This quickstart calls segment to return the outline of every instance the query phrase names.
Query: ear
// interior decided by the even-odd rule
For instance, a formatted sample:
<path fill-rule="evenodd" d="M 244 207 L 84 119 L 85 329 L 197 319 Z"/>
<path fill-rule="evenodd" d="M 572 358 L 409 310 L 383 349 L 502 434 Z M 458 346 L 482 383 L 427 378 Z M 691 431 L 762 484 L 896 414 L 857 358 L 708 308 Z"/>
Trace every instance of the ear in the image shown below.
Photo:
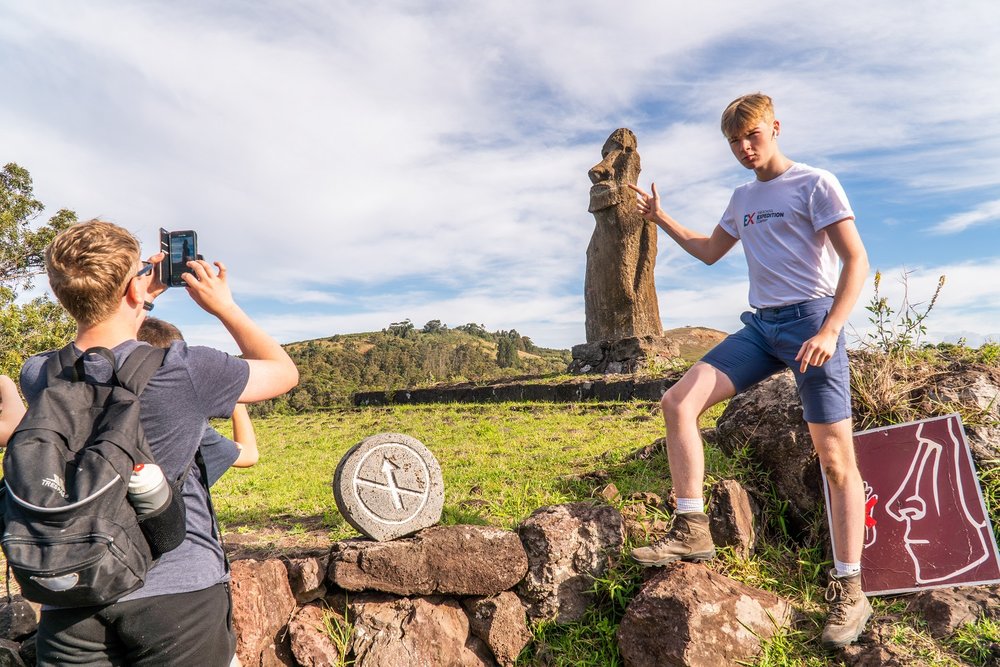
<path fill-rule="evenodd" d="M 776 138 L 780 133 L 780 123 L 776 118 L 773 122 L 773 129 L 772 138 Z"/>
<path fill-rule="evenodd" d="M 123 297 L 126 301 L 130 309 L 143 304 L 146 296 L 145 291 L 142 289 L 140 280 L 134 278 L 129 280 L 125 293 Z"/>

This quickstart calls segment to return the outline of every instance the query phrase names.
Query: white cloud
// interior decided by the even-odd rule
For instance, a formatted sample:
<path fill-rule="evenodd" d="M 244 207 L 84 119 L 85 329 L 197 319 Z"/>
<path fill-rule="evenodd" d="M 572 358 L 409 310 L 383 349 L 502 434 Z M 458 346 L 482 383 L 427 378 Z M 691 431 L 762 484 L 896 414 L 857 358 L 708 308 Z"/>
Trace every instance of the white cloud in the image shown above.
<path fill-rule="evenodd" d="M 152 248 L 158 227 L 198 229 L 204 255 L 227 262 L 238 297 L 287 336 L 309 338 L 384 326 L 405 316 L 519 329 L 542 344 L 565 347 L 582 341 L 584 254 L 594 223 L 587 210 L 587 169 L 597 161 L 604 138 L 618 126 L 635 129 L 643 162 L 642 184 L 656 180 L 667 211 L 698 232 L 712 231 L 734 186 L 750 176 L 735 164 L 718 130 L 719 111 L 735 94 L 761 89 L 774 95 L 788 154 L 870 185 L 871 197 L 898 202 L 891 219 L 912 220 L 929 195 L 962 196 L 946 210 L 968 210 L 970 200 L 990 202 L 941 222 L 941 231 L 980 227 L 1000 215 L 1000 45 L 991 29 L 998 11 L 990 2 L 955 9 L 922 0 L 900 8 L 853 1 L 828 7 L 783 1 L 684 5 L 626 2 L 615 7 L 590 2 L 361 3 L 307 1 L 250 7 L 229 3 L 115 3 L 97 0 L 86 3 L 33 2 L 10 5 L 0 26 L 1 83 L 7 95 L 0 113 L 1 156 L 31 170 L 38 195 L 50 208 L 71 207 L 85 217 L 103 215 L 132 229 Z M 657 279 L 667 325 L 703 324 L 729 330 L 746 301 L 745 269 L 738 249 L 714 268 L 701 267 L 661 234 Z M 969 330 L 1000 331 L 1000 307 L 986 295 Z M 915 265 L 957 261 L 930 257 L 926 248 L 899 233 Z M 894 248 L 868 247 L 874 266 L 897 262 Z"/>
<path fill-rule="evenodd" d="M 940 234 L 951 234 L 964 231 L 970 227 L 985 224 L 1000 222 L 1000 200 L 995 200 L 984 203 L 972 210 L 953 215 L 933 227 L 930 231 Z"/>

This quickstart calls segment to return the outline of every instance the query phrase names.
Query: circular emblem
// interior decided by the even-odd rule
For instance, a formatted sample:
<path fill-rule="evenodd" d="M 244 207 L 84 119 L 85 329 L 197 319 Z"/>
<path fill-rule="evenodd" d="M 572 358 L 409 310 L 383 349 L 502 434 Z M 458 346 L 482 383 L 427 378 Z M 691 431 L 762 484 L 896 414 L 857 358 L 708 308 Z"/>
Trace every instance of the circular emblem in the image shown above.
<path fill-rule="evenodd" d="M 443 483 L 439 464 L 429 450 L 415 438 L 403 434 L 385 433 L 366 438 L 350 449 L 340 462 L 334 475 L 333 488 L 338 508 L 346 520 L 361 533 L 376 540 L 383 541 L 409 534 L 439 522 L 443 503 Z"/>

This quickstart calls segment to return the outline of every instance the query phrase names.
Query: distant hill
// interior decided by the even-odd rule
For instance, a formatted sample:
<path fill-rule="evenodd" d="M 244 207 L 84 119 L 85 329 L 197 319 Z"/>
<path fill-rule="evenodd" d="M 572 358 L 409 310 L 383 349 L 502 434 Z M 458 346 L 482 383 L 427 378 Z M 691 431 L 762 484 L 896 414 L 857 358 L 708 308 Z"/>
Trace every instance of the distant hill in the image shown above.
<path fill-rule="evenodd" d="M 283 345 L 299 367 L 300 384 L 284 396 L 252 406 L 252 414 L 295 413 L 350 403 L 351 395 L 360 391 L 391 391 L 440 383 L 485 382 L 529 376 L 550 376 L 564 373 L 571 359 L 571 350 L 541 348 L 515 330 L 489 332 L 483 326 L 471 323 L 453 329 L 434 319 L 419 329 L 406 319 L 378 332 L 344 334 Z M 681 358 L 687 362 L 694 362 L 727 334 L 700 326 L 666 330 L 665 337 L 677 343 Z"/>
<path fill-rule="evenodd" d="M 287 344 L 283 346 L 299 367 L 300 384 L 284 396 L 252 406 L 252 413 L 259 415 L 275 412 L 301 412 L 347 403 L 356 391 L 387 391 L 444 382 L 482 381 L 521 375 L 542 375 L 564 373 L 571 358 L 569 350 L 541 348 L 515 330 L 489 332 L 482 325 L 468 324 L 452 329 L 434 319 L 419 329 L 407 320 L 390 325 L 381 332 L 345 334 Z"/>
<path fill-rule="evenodd" d="M 671 329 L 664 332 L 664 337 L 676 343 L 680 351 L 680 357 L 687 362 L 693 362 L 698 360 L 709 350 L 724 339 L 729 334 L 710 328 L 689 326 L 680 328 Z"/>

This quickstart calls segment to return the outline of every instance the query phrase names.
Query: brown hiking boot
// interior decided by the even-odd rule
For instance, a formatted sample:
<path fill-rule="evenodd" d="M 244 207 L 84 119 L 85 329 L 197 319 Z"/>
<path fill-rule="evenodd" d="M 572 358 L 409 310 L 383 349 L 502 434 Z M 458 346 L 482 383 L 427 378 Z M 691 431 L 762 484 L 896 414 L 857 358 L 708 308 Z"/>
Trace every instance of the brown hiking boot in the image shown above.
<path fill-rule="evenodd" d="M 715 549 L 709 528 L 709 519 L 706 513 L 699 512 L 675 514 L 672 527 L 665 535 L 648 546 L 632 550 L 631 558 L 643 566 L 660 566 L 678 560 L 696 562 L 708 560 L 715 557 Z"/>
<path fill-rule="evenodd" d="M 841 648 L 850 644 L 857 640 L 874 611 L 862 590 L 860 573 L 848 577 L 838 578 L 832 570 L 824 598 L 830 603 L 830 611 L 820 640 L 825 649 L 834 649 Z"/>

